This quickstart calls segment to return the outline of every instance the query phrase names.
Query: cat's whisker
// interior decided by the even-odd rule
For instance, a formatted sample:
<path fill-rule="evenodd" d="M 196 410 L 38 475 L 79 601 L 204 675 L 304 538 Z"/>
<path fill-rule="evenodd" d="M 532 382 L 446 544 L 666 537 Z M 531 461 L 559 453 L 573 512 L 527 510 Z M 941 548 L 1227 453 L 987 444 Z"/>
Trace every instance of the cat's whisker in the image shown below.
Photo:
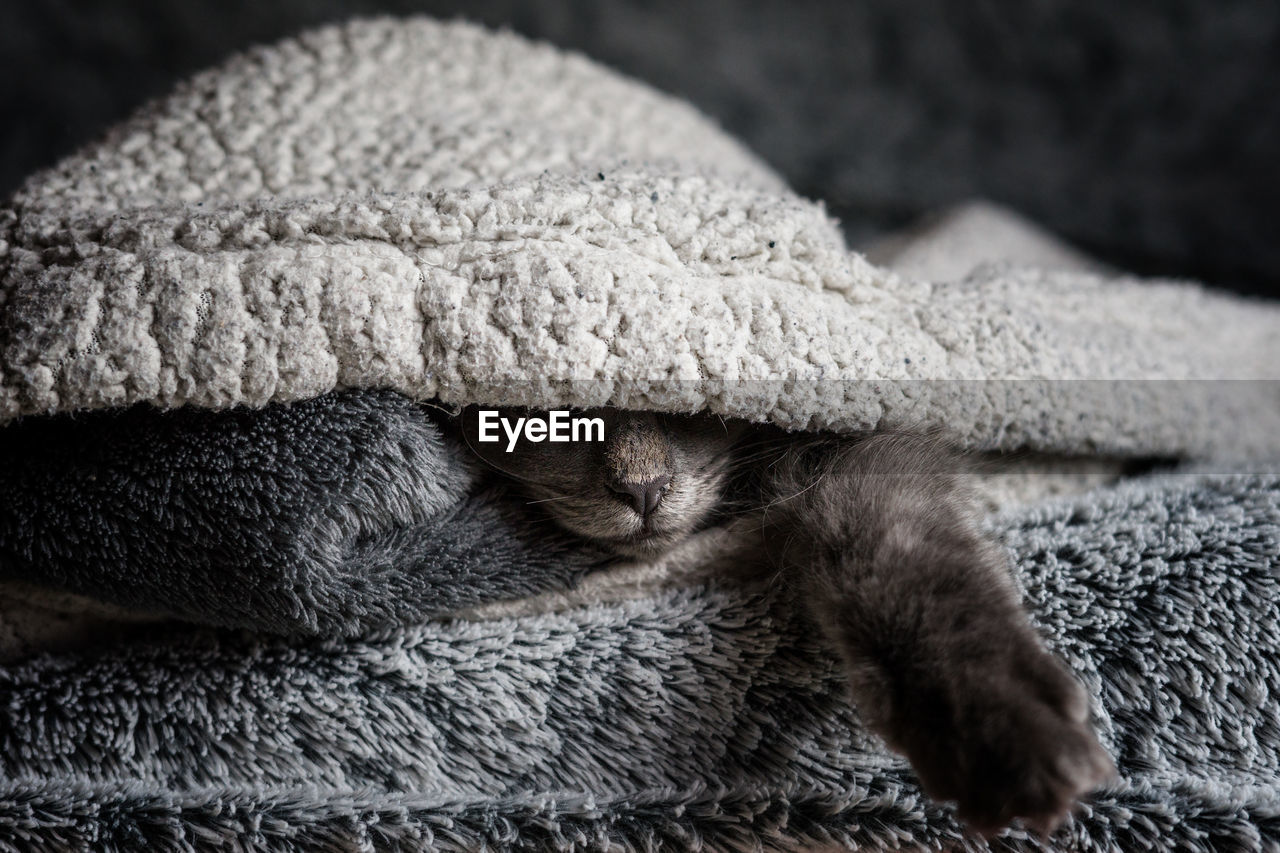
<path fill-rule="evenodd" d="M 795 500 L 819 486 L 826 477 L 826 472 L 824 471 L 810 483 L 798 491 L 789 494 L 776 497 L 769 501 L 764 508 L 766 512 L 770 509 Z"/>

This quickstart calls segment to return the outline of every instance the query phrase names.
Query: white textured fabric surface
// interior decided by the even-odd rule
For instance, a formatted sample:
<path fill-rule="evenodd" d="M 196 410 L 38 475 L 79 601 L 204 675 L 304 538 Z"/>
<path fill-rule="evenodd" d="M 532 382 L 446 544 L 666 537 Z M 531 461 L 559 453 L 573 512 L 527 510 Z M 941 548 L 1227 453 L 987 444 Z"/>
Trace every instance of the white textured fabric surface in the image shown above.
<path fill-rule="evenodd" d="M 899 232 L 887 235 L 864 249 L 867 259 L 878 265 L 888 267 L 904 277 L 939 282 L 962 280 L 983 264 L 998 263 L 1080 273 L 1102 273 L 1105 267 L 1047 232 L 999 205 L 979 199 L 943 211 Z"/>
<path fill-rule="evenodd" d="M 463 24 L 382 19 L 325 29 L 243 55 L 195 79 L 54 170 L 35 176 L 0 212 L 0 417 L 138 403 L 219 407 L 304 398 L 338 387 L 390 387 L 419 398 L 548 406 L 597 404 L 724 413 L 800 427 L 942 423 L 973 446 L 1212 455 L 1234 428 L 1231 446 L 1273 452 L 1280 436 L 1274 387 L 1109 380 L 1275 378 L 1280 371 L 1280 309 L 1210 294 L 1197 287 L 983 266 L 961 282 L 909 282 L 849 252 L 833 222 L 689 108 L 577 57 Z M 1014 382 L 914 383 L 936 379 Z"/>

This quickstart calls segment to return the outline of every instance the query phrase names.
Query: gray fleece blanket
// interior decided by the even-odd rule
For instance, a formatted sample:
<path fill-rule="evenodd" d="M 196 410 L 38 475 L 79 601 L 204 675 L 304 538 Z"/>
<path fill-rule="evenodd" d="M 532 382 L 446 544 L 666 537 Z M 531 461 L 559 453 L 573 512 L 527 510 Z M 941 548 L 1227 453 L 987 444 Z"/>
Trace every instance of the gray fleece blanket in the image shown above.
<path fill-rule="evenodd" d="M 865 849 L 987 849 L 920 793 L 908 768 L 862 729 L 845 697 L 839 665 L 808 624 L 769 588 L 693 586 L 633 599 L 509 619 L 439 621 L 342 640 L 288 641 L 184 629 L 98 652 L 0 669 L 0 845 L 10 850 L 149 849 L 727 850 L 792 849 L 804 843 L 833 842 Z M 1056 850 L 1274 851 L 1280 843 L 1280 663 L 1275 652 L 1280 641 L 1280 476 L 1181 473 L 1156 477 L 996 519 L 1039 628 L 1089 688 L 1103 742 L 1116 758 L 1122 779 L 1095 795 L 1053 839 Z M 997 850 L 1043 849 L 1016 828 L 993 842 Z"/>
<path fill-rule="evenodd" d="M 0 578 L 46 585 L 129 608 L 208 624 L 296 634 L 348 634 L 419 621 L 429 616 L 567 586 L 602 557 L 559 531 L 497 484 L 478 484 L 466 449 L 445 440 L 426 409 L 393 392 L 346 392 L 258 410 L 160 412 L 144 404 L 127 410 L 25 419 L 5 429 L 0 448 Z"/>
<path fill-rule="evenodd" d="M 1181 285 L 989 265 L 956 280 L 909 280 L 847 251 L 833 222 L 690 109 L 573 56 L 462 25 L 378 20 L 331 28 L 250 53 L 191 81 L 77 156 L 34 178 L 0 208 L 0 574 L 212 627 L 158 626 L 136 639 L 0 667 L 0 843 L 12 849 L 747 849 L 832 841 L 893 849 L 917 844 L 982 849 L 916 789 L 909 770 L 862 729 L 818 634 L 771 589 L 684 581 L 575 605 L 526 596 L 569 588 L 598 562 L 471 471 L 414 400 L 704 410 L 801 428 L 945 425 L 967 447 L 1210 459 L 1210 465 L 996 518 L 1039 626 L 1085 683 L 1122 779 L 1094 797 L 1054 840 L 1071 849 L 1276 849 L 1280 735 L 1273 689 L 1280 625 L 1275 608 L 1278 478 L 1220 460 L 1280 456 L 1280 310 Z M 524 595 L 509 617 L 457 609 Z M 994 845 L 1035 848 L 1016 827 Z"/>

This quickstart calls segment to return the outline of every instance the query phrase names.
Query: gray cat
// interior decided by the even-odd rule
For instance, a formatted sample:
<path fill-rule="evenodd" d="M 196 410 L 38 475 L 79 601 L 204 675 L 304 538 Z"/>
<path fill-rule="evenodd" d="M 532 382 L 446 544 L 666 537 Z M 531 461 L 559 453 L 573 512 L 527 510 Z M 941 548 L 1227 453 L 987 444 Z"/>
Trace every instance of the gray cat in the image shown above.
<path fill-rule="evenodd" d="M 1086 695 L 1068 670 L 1044 648 L 1021 606 L 1002 550 L 981 533 L 959 456 L 936 438 L 917 434 L 799 435 L 707 417 L 601 410 L 585 413 L 604 422 L 604 441 L 567 443 L 521 441 L 510 453 L 505 444 L 480 442 L 476 409 L 463 412 L 462 433 L 475 453 L 521 486 L 558 524 L 620 556 L 654 558 L 702 527 L 728 518 L 747 519 L 759 542 L 750 548 L 803 603 L 844 660 L 853 699 L 867 724 L 910 761 L 930 797 L 957 802 L 959 816 L 978 832 L 993 833 L 1017 818 L 1045 834 L 1059 824 L 1078 798 L 1112 775 L 1114 767 L 1089 726 Z"/>

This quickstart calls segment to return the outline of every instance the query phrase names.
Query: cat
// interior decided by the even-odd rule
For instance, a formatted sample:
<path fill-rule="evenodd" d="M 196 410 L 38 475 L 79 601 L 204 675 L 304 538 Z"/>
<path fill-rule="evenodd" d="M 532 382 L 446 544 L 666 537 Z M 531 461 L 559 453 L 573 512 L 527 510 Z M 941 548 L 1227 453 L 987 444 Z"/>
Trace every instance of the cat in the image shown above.
<path fill-rule="evenodd" d="M 939 801 L 956 801 L 960 819 L 987 836 L 1019 817 L 1029 828 L 1047 835 L 1063 820 L 1077 799 L 1113 775 L 1113 765 L 1088 724 L 1088 700 L 1069 670 L 1045 649 L 1023 610 L 1003 552 L 981 532 L 973 501 L 966 491 L 962 458 L 935 435 L 877 432 L 859 435 L 798 434 L 706 416 L 683 416 L 605 409 L 585 413 L 604 420 L 604 441 L 588 443 L 521 442 L 515 450 L 478 441 L 476 409 L 467 409 L 460 418 L 463 437 L 474 452 L 504 476 L 512 479 L 562 527 L 620 557 L 656 558 L 707 525 L 749 517 L 755 539 L 743 553 L 756 554 L 795 595 L 842 657 L 852 696 L 865 723 L 911 762 L 927 794 Z"/>

